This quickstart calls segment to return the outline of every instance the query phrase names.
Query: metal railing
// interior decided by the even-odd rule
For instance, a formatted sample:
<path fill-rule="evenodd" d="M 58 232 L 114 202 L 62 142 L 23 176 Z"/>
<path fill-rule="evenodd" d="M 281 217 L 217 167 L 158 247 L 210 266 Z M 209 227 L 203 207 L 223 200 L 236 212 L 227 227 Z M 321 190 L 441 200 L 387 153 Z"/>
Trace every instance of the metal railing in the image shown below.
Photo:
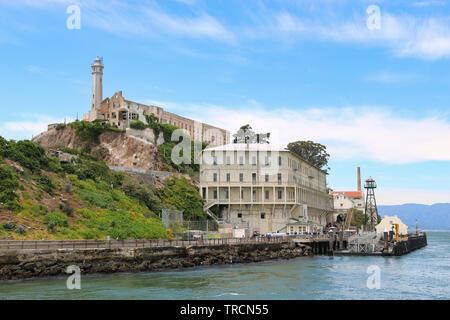
<path fill-rule="evenodd" d="M 194 246 L 207 246 L 224 245 L 247 244 L 270 243 L 279 243 L 291 241 L 292 237 L 274 237 L 270 238 L 225 238 L 209 239 L 187 240 L 154 239 L 118 240 L 0 240 L 0 251 L 7 250 L 49 250 L 72 249 L 108 249 L 131 248 L 175 247 Z"/>

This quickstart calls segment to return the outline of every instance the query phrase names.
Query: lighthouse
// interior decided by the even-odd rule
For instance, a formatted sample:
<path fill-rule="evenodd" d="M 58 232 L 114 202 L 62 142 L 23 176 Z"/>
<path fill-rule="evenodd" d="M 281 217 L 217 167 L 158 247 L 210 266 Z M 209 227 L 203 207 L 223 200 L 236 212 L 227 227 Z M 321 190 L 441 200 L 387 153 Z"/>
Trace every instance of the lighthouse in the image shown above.
<path fill-rule="evenodd" d="M 92 102 L 91 106 L 92 110 L 96 110 L 98 112 L 100 111 L 100 107 L 102 100 L 102 84 L 103 68 L 104 68 L 103 64 L 103 60 L 102 58 L 97 56 L 94 62 L 91 66 L 92 70 Z"/>

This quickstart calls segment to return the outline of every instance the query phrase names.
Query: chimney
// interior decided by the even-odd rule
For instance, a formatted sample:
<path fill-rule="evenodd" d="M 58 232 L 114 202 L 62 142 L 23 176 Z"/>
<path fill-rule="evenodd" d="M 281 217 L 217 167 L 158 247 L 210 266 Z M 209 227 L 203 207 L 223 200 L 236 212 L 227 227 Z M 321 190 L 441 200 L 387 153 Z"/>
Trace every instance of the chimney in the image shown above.
<path fill-rule="evenodd" d="M 357 167 L 357 190 L 360 191 L 361 191 L 361 180 L 360 171 L 360 167 Z"/>

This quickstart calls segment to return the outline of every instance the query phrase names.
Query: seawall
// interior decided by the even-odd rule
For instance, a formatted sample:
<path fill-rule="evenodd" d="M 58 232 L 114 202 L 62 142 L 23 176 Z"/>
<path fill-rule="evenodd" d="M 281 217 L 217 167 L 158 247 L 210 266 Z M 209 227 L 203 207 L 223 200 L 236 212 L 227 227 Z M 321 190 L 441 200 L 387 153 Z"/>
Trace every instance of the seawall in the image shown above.
<path fill-rule="evenodd" d="M 82 274 L 155 271 L 199 266 L 238 263 L 246 263 L 277 259 L 288 259 L 310 255 L 311 247 L 291 242 L 283 242 L 281 243 L 244 244 L 206 246 L 163 247 L 147 248 L 86 249 L 32 250 L 18 250 L 0 251 L 0 280 L 24 279 L 28 278 L 66 275 L 66 268 L 71 265 L 77 265 L 81 270 Z"/>

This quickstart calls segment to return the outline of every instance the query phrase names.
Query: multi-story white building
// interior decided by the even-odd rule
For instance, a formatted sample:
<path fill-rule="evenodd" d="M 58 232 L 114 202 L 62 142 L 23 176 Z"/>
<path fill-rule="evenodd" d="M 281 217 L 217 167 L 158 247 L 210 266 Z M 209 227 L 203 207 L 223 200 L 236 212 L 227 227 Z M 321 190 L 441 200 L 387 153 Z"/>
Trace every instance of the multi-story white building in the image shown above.
<path fill-rule="evenodd" d="M 205 149 L 203 153 L 200 175 L 200 192 L 206 203 L 204 208 L 205 212 L 214 207 L 218 208 L 218 217 L 236 228 L 248 228 L 250 235 L 256 232 L 264 233 L 283 232 L 290 233 L 290 224 L 300 225 L 305 228 L 303 232 L 320 232 L 333 212 L 332 197 L 327 193 L 326 172 L 313 166 L 289 151 L 285 149 L 274 147 L 268 144 L 229 144 L 221 146 Z"/>

